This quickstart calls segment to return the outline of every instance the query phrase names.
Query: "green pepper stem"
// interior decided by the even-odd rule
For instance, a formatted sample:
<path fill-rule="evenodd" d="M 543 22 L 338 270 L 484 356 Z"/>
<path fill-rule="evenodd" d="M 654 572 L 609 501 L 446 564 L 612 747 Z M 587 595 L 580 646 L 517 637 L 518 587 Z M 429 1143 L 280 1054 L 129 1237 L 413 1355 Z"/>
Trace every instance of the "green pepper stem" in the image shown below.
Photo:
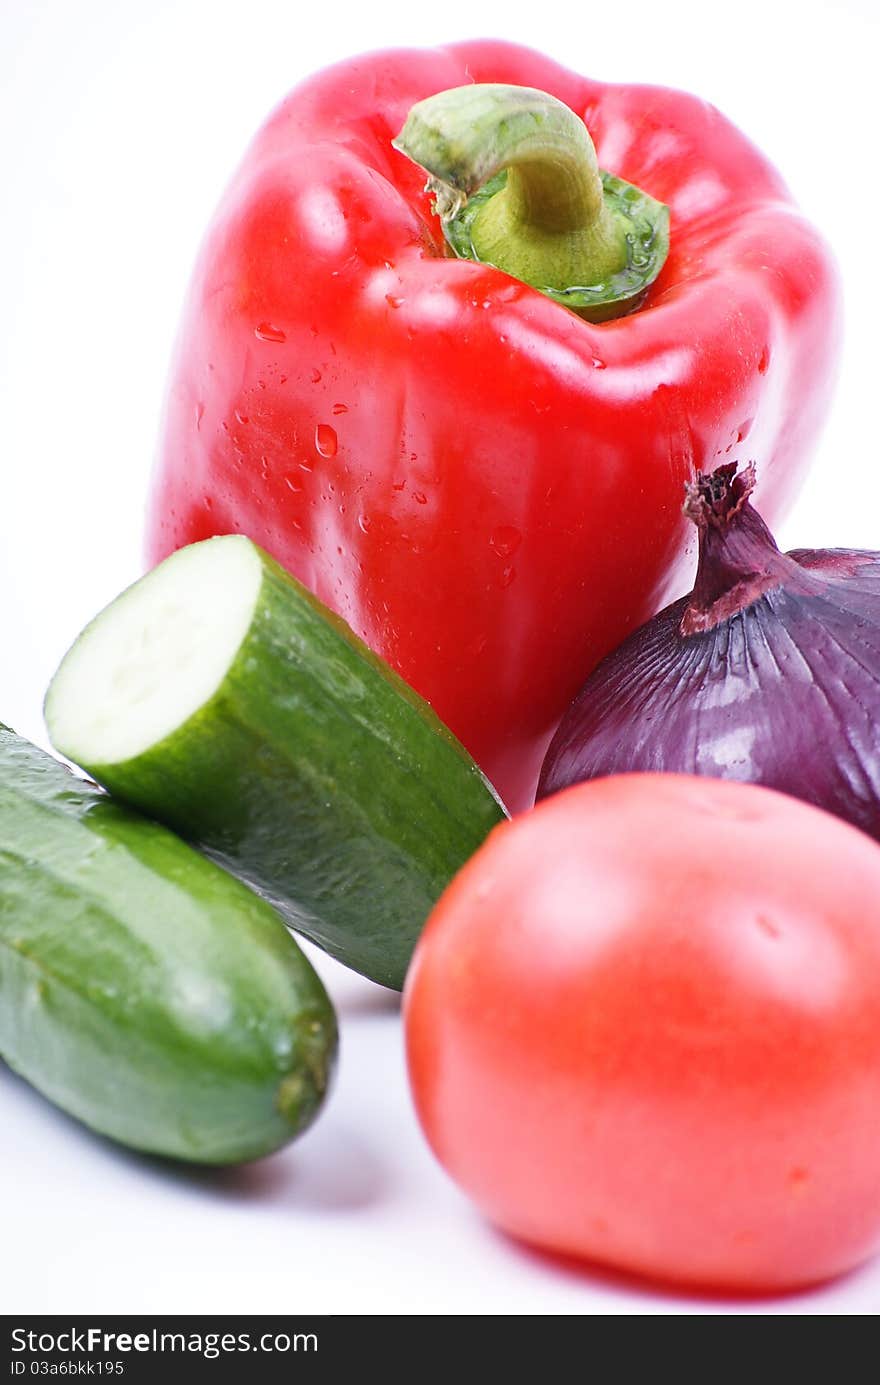
<path fill-rule="evenodd" d="M 608 206 L 593 144 L 582 120 L 565 104 L 540 90 L 507 85 L 472 84 L 439 93 L 414 105 L 394 146 L 427 171 L 442 219 L 452 220 L 468 199 L 502 170 L 507 170 L 506 186 L 487 201 L 469 227 L 474 257 L 491 263 L 536 286 L 562 290 L 606 280 L 627 265 L 626 227 Z"/>

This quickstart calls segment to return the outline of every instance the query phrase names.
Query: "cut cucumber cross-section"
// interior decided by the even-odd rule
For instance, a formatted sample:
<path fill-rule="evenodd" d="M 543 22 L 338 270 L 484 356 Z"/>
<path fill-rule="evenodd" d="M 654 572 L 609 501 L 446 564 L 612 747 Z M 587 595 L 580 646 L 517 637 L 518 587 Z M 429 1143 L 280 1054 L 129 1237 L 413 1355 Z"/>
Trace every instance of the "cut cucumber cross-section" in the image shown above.
<path fill-rule="evenodd" d="M 320 980 L 276 913 L 262 899 L 163 827 L 129 810 L 5 727 L 0 727 L 0 1056 L 55 1103 L 91 1127 L 135 1148 L 192 1161 L 226 1164 L 265 1155 L 291 1139 L 311 1122 L 325 1096 L 337 1046 L 334 1013 Z"/>
<path fill-rule="evenodd" d="M 250 627 L 260 593 L 263 572 L 257 552 L 247 540 L 232 539 L 199 545 L 174 557 L 123 593 L 84 633 L 67 656 L 47 701 L 47 716 L 53 740 L 80 763 L 119 764 L 139 756 L 164 739 L 206 703 L 219 688 Z"/>
<path fill-rule="evenodd" d="M 226 535 L 182 548 L 125 592 L 87 627 L 63 660 L 46 697 L 46 720 L 54 746 L 118 795 L 176 829 L 272 900 L 291 924 L 343 962 L 384 985 L 399 988 L 423 922 L 445 886 L 505 814 L 496 796 L 469 756 L 423 701 L 328 610 L 246 537 Z"/>

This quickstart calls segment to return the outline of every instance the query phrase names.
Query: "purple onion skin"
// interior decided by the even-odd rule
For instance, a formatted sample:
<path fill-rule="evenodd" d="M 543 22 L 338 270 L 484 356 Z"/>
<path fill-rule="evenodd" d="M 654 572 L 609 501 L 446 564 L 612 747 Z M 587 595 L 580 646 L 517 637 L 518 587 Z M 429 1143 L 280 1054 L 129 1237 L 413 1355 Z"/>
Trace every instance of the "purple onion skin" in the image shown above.
<path fill-rule="evenodd" d="M 880 840 L 880 554 L 850 550 L 796 550 L 783 555 L 748 500 L 755 476 L 751 467 L 734 480 L 735 467 L 724 467 L 689 488 L 686 510 L 700 528 L 700 559 L 694 593 L 659 612 L 598 665 L 561 723 L 547 752 L 538 786 L 538 800 L 582 780 L 635 771 L 687 773 L 765 785 L 830 811 Z"/>

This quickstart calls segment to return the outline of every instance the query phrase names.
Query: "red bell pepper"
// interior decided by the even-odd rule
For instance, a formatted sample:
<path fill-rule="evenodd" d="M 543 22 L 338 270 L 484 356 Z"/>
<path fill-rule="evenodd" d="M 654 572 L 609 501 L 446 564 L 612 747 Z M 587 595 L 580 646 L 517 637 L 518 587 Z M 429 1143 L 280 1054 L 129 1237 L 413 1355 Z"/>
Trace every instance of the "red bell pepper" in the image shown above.
<path fill-rule="evenodd" d="M 433 51 L 395 51 L 356 58 L 311 78 L 293 92 L 261 130 L 223 200 L 195 270 L 173 372 L 149 522 L 149 559 L 216 532 L 243 531 L 271 551 L 429 700 L 515 809 L 530 802 L 544 749 L 564 709 L 599 658 L 683 586 L 690 560 L 682 502 L 684 481 L 726 458 L 758 461 L 761 510 L 771 523 L 794 495 L 827 404 L 840 320 L 836 276 L 823 242 L 796 211 L 777 172 L 714 108 L 691 96 L 657 87 L 601 85 L 509 43 L 478 41 Z M 493 124 L 491 107 L 444 96 L 439 127 L 417 110 L 401 143 L 431 169 L 433 191 L 447 216 L 508 160 L 507 197 L 474 226 L 470 204 L 445 229 L 463 259 L 452 256 L 422 169 L 394 144 L 414 104 L 437 92 L 487 81 L 538 88 L 577 114 L 575 148 L 555 105 Z M 601 164 L 645 192 L 658 259 L 640 287 L 602 307 L 589 285 L 612 280 L 635 240 L 595 217 L 596 174 L 581 122 L 592 135 Z M 669 255 L 652 284 L 665 244 L 664 214 L 651 197 L 670 208 Z M 528 134 L 528 120 L 549 130 L 544 150 Z M 564 307 L 571 282 L 588 292 Z"/>

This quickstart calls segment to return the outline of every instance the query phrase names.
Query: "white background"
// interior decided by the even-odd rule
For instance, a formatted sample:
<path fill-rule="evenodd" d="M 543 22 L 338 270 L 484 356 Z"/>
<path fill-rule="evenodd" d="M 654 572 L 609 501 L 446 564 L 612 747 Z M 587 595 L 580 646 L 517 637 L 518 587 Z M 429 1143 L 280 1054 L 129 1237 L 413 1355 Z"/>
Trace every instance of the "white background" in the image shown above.
<path fill-rule="evenodd" d="M 766 150 L 838 252 L 846 287 L 847 335 L 838 394 L 807 491 L 778 535 L 786 546 L 845 545 L 880 548 L 877 439 L 880 205 L 877 190 L 877 0 L 742 0 L 720 7 L 692 0 L 643 0 L 571 6 L 444 0 L 444 4 L 297 5 L 289 0 L 77 0 L 0 0 L 0 719 L 45 745 L 40 709 L 43 690 L 66 645 L 87 619 L 140 571 L 142 510 L 171 342 L 195 249 L 224 183 L 252 133 L 286 91 L 309 71 L 363 49 L 491 35 L 524 41 L 595 77 L 682 86 L 712 100 Z M 825 1289 L 785 1299 L 729 1303 L 665 1293 L 608 1275 L 563 1267 L 513 1244 L 487 1226 L 434 1165 L 416 1126 L 406 1090 L 396 999 L 319 957 L 318 964 L 338 1004 L 342 1027 L 341 1073 L 327 1110 L 303 1141 L 254 1166 L 218 1173 L 190 1171 L 126 1153 L 87 1133 L 0 1066 L 0 1309 L 7 1312 L 662 1313 L 868 1313 L 880 1310 L 880 1261 Z"/>

